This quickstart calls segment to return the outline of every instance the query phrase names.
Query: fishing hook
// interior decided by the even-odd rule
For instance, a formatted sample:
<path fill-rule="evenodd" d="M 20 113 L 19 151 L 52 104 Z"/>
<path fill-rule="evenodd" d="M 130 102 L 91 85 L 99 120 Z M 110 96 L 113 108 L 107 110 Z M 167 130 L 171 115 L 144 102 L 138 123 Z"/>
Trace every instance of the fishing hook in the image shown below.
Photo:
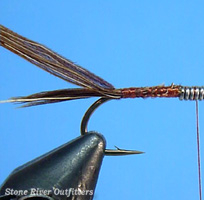
<path fill-rule="evenodd" d="M 84 135 L 88 133 L 87 127 L 88 125 L 89 120 L 94 111 L 101 105 L 106 102 L 112 99 L 108 98 L 101 98 L 99 99 L 91 105 L 84 115 L 81 122 L 81 135 Z M 133 150 L 129 150 L 121 149 L 115 146 L 116 147 L 116 151 L 115 149 L 105 149 L 105 155 L 112 156 L 128 155 L 135 154 L 139 154 L 144 153 L 144 152 Z"/>

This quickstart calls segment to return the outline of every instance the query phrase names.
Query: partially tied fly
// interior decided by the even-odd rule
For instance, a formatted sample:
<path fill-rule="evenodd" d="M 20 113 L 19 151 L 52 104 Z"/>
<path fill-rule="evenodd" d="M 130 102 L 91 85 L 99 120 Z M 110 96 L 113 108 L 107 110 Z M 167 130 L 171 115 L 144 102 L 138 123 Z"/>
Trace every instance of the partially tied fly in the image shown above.
<path fill-rule="evenodd" d="M 150 87 L 133 87 L 129 88 L 117 89 L 111 84 L 78 65 L 52 51 L 46 47 L 40 44 L 30 40 L 16 33 L 1 25 L 0 26 L 0 45 L 5 48 L 11 51 L 20 56 L 44 70 L 64 80 L 72 83 L 82 87 L 83 88 L 68 89 L 64 89 L 51 91 L 47 91 L 21 97 L 15 97 L 6 101 L 9 102 L 13 102 L 24 103 L 23 107 L 45 104 L 60 102 L 70 100 L 86 98 L 91 97 L 100 97 L 110 99 L 133 98 L 145 98 L 150 97 L 154 98 L 159 97 L 166 97 L 164 98 L 176 97 L 187 100 L 204 100 L 204 87 L 192 86 L 194 87 L 187 87 L 179 85 L 174 85 L 166 86 L 162 85 Z"/>
<path fill-rule="evenodd" d="M 96 108 L 108 100 L 127 98 L 149 98 L 147 97 L 156 98 L 178 98 L 181 100 L 196 100 L 196 108 L 198 108 L 197 100 L 204 100 L 204 86 L 185 86 L 172 84 L 169 86 L 162 85 L 147 87 L 135 87 L 116 89 L 113 85 L 80 66 L 54 52 L 45 46 L 24 37 L 16 33 L 1 25 L 0 26 L 0 46 L 5 48 L 22 57 L 33 64 L 50 73 L 64 80 L 79 86 L 82 88 L 54 90 L 52 91 L 46 91 L 26 96 L 14 97 L 8 100 L 0 102 L 6 102 L 23 103 L 22 107 L 34 106 L 38 105 L 61 102 L 63 101 L 87 98 L 92 97 L 100 97 L 87 111 L 84 116 L 81 123 L 81 134 L 83 135 L 87 133 L 87 126 L 89 118 Z M 138 154 L 143 152 L 137 151 L 125 150 L 117 148 L 116 150 L 105 150 L 106 155 L 121 155 Z M 199 141 L 198 118 L 198 110 L 197 112 L 197 130 L 198 154 L 199 176 L 199 186 L 200 200 L 201 198 L 201 185 L 200 164 Z"/>

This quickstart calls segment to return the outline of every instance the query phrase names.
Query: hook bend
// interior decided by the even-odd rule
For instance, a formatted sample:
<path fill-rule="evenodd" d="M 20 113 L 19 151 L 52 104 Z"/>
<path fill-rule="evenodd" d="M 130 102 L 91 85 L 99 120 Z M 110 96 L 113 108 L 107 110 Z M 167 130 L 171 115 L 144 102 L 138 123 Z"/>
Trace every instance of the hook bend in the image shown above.
<path fill-rule="evenodd" d="M 101 98 L 99 99 L 91 105 L 84 115 L 81 124 L 81 135 L 84 135 L 88 133 L 88 132 L 87 128 L 89 120 L 94 111 L 101 105 L 106 102 L 112 99 L 108 98 Z M 106 149 L 105 151 L 105 155 L 112 156 L 131 155 L 134 154 L 139 154 L 144 153 L 144 152 L 133 150 L 129 150 L 121 149 L 117 147 L 115 148 L 117 149 Z"/>

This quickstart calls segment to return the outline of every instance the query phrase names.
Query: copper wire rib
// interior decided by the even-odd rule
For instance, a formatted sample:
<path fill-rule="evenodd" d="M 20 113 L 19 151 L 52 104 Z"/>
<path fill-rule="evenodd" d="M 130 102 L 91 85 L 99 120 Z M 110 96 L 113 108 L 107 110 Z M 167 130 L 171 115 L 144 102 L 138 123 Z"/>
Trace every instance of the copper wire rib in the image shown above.
<path fill-rule="evenodd" d="M 161 85 L 149 87 L 135 87 L 119 89 L 115 89 L 112 84 L 111 84 L 78 65 L 54 52 L 46 47 L 38 43 L 28 39 L 16 33 L 1 25 L 0 26 L 0 45 L 5 48 L 11 51 L 20 56 L 44 70 L 64 80 L 82 87 L 83 88 L 66 89 L 51 91 L 47 91 L 21 97 L 15 97 L 5 102 L 11 102 L 24 103 L 23 107 L 53 103 L 65 101 L 70 100 L 80 99 L 92 97 L 99 97 L 111 99 L 132 98 L 172 98 L 178 97 L 182 100 L 204 100 L 204 87 L 200 87 L 196 86 L 192 87 L 184 87 L 180 85 L 173 85 L 167 86 Z"/>
<path fill-rule="evenodd" d="M 174 85 L 166 86 L 162 85 L 150 87 L 135 87 L 119 89 L 115 89 L 111 84 L 80 66 L 54 52 L 46 47 L 38 43 L 28 39 L 16 33 L 1 25 L 0 26 L 0 45 L 5 48 L 20 56 L 44 70 L 66 81 L 82 87 L 83 88 L 65 89 L 42 92 L 26 96 L 12 98 L 6 101 L 7 102 L 23 103 L 23 107 L 39 105 L 60 102 L 70 100 L 80 99 L 92 97 L 100 97 L 87 111 L 82 119 L 81 128 L 81 134 L 83 135 L 87 133 L 87 125 L 91 115 L 98 106 L 111 99 L 132 98 L 146 98 L 150 97 L 153 98 L 162 97 L 167 98 L 178 97 L 182 100 L 204 100 L 204 87 L 200 87 L 196 86 L 192 87 L 184 87 L 180 85 Z M 139 151 L 130 151 L 117 148 L 116 150 L 106 150 L 106 155 L 125 155 L 143 153 Z"/>
<path fill-rule="evenodd" d="M 151 98 L 162 97 L 178 97 L 180 94 L 180 89 L 179 91 L 180 86 L 171 84 L 173 85 L 169 86 L 167 86 L 161 85 L 163 86 L 146 87 L 130 88 L 126 88 L 121 90 L 122 92 L 122 98 L 140 98 L 138 97 L 144 98 L 153 97 Z"/>

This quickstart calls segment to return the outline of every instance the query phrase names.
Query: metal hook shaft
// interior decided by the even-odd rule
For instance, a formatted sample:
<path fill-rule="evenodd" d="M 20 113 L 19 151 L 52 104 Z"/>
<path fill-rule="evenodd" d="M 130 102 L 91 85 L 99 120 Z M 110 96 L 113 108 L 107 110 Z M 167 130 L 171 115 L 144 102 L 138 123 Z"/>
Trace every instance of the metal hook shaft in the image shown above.
<path fill-rule="evenodd" d="M 87 128 L 88 123 L 90 118 L 92 114 L 99 106 L 108 101 L 112 99 L 109 98 L 100 98 L 90 106 L 90 107 L 86 112 L 83 117 L 81 124 L 81 135 L 84 135 L 88 133 Z M 119 149 L 121 148 L 116 147 L 116 150 L 108 149 L 105 150 L 105 155 L 112 156 L 127 155 L 136 154 L 140 154 L 145 152 L 138 151 L 132 150 Z"/>
<path fill-rule="evenodd" d="M 99 99 L 91 105 L 84 115 L 81 123 L 81 135 L 85 135 L 88 131 L 87 130 L 87 126 L 90 118 L 94 111 L 101 105 L 107 101 L 111 99 L 105 98 L 101 98 Z"/>

